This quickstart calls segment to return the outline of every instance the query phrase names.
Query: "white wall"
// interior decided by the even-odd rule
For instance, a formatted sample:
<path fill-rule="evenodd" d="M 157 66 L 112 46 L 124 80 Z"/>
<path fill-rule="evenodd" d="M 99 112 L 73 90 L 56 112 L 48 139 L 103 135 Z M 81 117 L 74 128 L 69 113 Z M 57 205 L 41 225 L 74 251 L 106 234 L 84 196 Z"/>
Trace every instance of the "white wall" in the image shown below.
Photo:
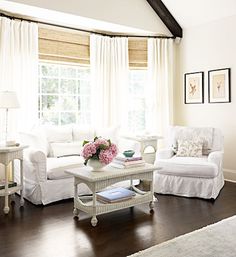
<path fill-rule="evenodd" d="M 50 0 L 14 0 L 9 2 L 20 3 L 47 9 L 71 14 L 93 19 L 112 23 L 127 26 L 134 28 L 166 35 L 171 35 L 171 34 L 164 24 L 151 7 L 146 0 L 70 0 L 66 1 Z"/>
<path fill-rule="evenodd" d="M 190 28 L 184 31 L 184 37 L 180 46 L 179 59 L 180 57 L 180 77 L 179 79 L 180 83 L 176 85 L 175 94 L 175 124 L 194 126 L 211 126 L 220 128 L 223 132 L 225 139 L 225 144 L 224 167 L 226 178 L 231 179 L 236 178 L 236 120 L 235 116 L 236 112 L 236 92 L 235 88 L 236 74 L 236 34 L 235 32 L 236 16 L 233 16 L 199 26 Z M 213 69 L 217 69 L 220 68 L 231 68 L 231 95 L 232 103 L 210 104 L 208 102 L 208 79 L 208 75 L 207 71 Z M 205 104 L 189 104 L 187 105 L 183 104 L 183 74 L 187 72 L 193 72 L 196 71 L 204 71 L 205 79 Z"/>

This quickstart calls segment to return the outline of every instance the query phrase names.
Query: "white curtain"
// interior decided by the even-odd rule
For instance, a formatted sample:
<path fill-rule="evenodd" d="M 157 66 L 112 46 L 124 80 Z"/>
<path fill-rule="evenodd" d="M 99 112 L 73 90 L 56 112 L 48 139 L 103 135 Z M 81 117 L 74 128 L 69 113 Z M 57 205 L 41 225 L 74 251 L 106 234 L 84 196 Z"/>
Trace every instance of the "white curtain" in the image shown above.
<path fill-rule="evenodd" d="M 152 132 L 167 138 L 168 127 L 173 124 L 173 73 L 174 61 L 173 40 L 171 39 L 150 38 L 148 41 L 148 69 L 149 79 L 148 88 L 147 92 L 148 92 L 147 117 L 147 127 L 152 128 Z"/>
<path fill-rule="evenodd" d="M 92 77 L 93 99 L 93 111 L 94 115 L 93 119 L 95 127 L 105 127 L 121 125 L 121 124 L 124 119 L 123 115 L 126 103 L 126 98 L 125 90 L 128 84 L 128 72 L 129 68 L 128 59 L 128 38 L 100 36 L 98 35 L 91 35 L 90 40 L 90 50 L 91 72 Z"/>
<path fill-rule="evenodd" d="M 37 24 L 24 21 L 13 20 L 6 18 L 0 18 L 0 91 L 16 91 L 20 104 L 20 110 L 9 110 L 9 128 L 10 132 L 15 132 L 18 124 L 18 129 L 30 129 L 37 120 L 37 111 L 38 101 L 37 97 L 38 81 L 38 28 Z M 0 123 L 1 132 L 4 130 L 3 125 L 5 118 L 5 114 L 3 110 L 1 110 L 0 115 L 1 116 Z"/>

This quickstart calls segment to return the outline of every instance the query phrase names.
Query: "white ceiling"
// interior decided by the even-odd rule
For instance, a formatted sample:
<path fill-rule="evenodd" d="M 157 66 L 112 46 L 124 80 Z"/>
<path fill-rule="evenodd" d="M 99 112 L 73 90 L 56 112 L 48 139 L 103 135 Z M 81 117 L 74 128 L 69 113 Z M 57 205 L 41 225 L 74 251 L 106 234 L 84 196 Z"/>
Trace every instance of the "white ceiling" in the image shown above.
<path fill-rule="evenodd" d="M 216 20 L 231 16 L 236 15 L 236 0 L 162 0 L 168 9 L 182 27 L 186 28 L 210 22 Z"/>
<path fill-rule="evenodd" d="M 9 1 L 0 0 L 0 10 L 4 10 L 6 13 L 13 14 L 17 17 L 27 18 L 33 20 L 46 22 L 76 28 L 102 32 L 106 32 L 119 34 L 146 35 L 164 35 L 171 36 L 170 32 L 148 3 L 146 0 L 64 0 L 13 0 L 7 0 Z"/>

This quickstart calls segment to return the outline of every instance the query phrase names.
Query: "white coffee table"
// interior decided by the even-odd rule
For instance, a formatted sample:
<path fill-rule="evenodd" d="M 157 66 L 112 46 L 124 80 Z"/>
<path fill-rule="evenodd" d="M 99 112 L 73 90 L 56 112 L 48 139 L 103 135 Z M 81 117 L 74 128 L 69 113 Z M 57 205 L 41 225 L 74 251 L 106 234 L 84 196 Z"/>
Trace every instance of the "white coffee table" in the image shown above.
<path fill-rule="evenodd" d="M 92 216 L 91 222 L 92 226 L 96 226 L 98 221 L 96 216 L 100 214 L 106 213 L 134 206 L 139 204 L 148 203 L 151 210 L 153 210 L 154 206 L 153 178 L 153 172 L 158 168 L 153 165 L 145 163 L 145 166 L 133 168 L 125 169 L 120 169 L 109 166 L 109 165 L 103 168 L 103 171 L 92 171 L 90 167 L 85 167 L 72 169 L 64 171 L 74 176 L 74 209 L 73 214 L 79 218 L 79 210 L 86 212 Z M 115 203 L 102 203 L 96 200 L 96 192 L 101 191 L 105 188 L 112 185 L 116 183 L 125 180 L 130 180 L 130 186 L 136 194 L 133 198 Z M 78 196 L 78 185 L 82 183 L 86 184 L 92 192 L 92 196 L 89 200 L 85 198 Z M 142 191 L 137 188 L 133 185 L 133 180 L 137 180 L 137 179 L 150 181 L 150 187 L 148 191 Z"/>

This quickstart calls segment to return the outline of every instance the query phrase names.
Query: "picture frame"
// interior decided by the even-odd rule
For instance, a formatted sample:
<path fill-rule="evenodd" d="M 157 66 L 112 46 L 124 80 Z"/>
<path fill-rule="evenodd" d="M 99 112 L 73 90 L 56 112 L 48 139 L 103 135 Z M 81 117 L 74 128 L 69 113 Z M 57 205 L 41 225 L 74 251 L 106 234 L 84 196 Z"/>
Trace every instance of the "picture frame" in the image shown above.
<path fill-rule="evenodd" d="M 231 80 L 230 75 L 231 71 L 230 68 L 221 68 L 223 69 L 209 70 L 208 73 L 208 102 L 211 103 L 227 103 L 231 102 Z"/>
<path fill-rule="evenodd" d="M 200 71 L 202 72 L 197 72 L 185 73 L 184 76 L 184 103 L 187 104 L 200 104 L 204 103 L 204 72 Z"/>

